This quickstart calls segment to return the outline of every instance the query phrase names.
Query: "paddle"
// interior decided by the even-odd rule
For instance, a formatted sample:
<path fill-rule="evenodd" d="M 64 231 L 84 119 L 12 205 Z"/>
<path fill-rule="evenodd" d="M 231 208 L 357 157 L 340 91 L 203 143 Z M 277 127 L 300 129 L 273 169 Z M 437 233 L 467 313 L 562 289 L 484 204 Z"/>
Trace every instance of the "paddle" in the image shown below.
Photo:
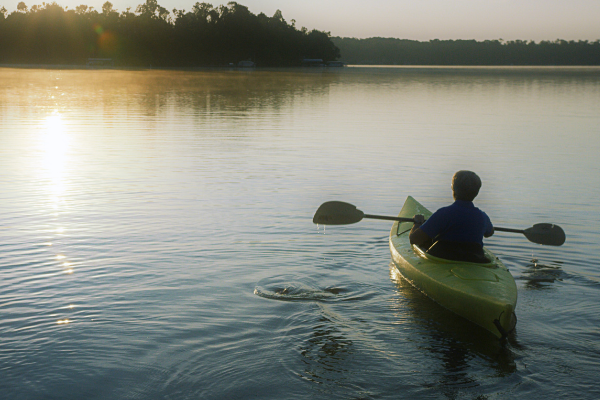
<path fill-rule="evenodd" d="M 336 201 L 330 201 L 322 204 L 316 212 L 313 218 L 313 223 L 327 225 L 344 225 L 357 223 L 364 218 L 396 221 L 403 222 L 414 222 L 414 218 L 409 218 L 385 216 L 365 214 L 355 206 L 346 202 Z M 565 242 L 566 237 L 563 230 L 560 226 L 548 223 L 540 223 L 524 230 L 497 227 L 493 227 L 495 231 L 524 234 L 526 238 L 532 242 L 545 245 L 560 246 Z"/>

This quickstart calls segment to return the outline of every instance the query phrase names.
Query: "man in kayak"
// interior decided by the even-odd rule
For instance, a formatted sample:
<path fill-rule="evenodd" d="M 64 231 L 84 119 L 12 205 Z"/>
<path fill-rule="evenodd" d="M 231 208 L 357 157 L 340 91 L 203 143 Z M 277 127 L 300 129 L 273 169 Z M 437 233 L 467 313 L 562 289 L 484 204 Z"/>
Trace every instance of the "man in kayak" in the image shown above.
<path fill-rule="evenodd" d="M 462 170 L 455 173 L 452 180 L 452 188 L 455 201 L 452 205 L 438 209 L 426 222 L 423 215 L 415 215 L 415 222 L 409 236 L 410 243 L 422 247 L 429 254 L 437 257 L 460 261 L 479 262 L 490 262 L 486 258 L 483 251 L 483 238 L 493 236 L 494 228 L 487 214 L 474 206 L 473 201 L 478 194 L 481 187 L 481 180 L 475 172 Z"/>

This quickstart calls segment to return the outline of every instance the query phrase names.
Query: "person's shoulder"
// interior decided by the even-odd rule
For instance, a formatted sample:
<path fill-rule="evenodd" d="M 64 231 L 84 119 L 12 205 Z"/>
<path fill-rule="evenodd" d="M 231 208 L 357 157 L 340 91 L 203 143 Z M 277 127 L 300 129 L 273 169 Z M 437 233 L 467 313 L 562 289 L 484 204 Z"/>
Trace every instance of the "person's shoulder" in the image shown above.
<path fill-rule="evenodd" d="M 452 212 L 453 206 L 453 204 L 450 205 L 438 208 L 433 214 L 442 215 L 447 213 Z"/>
<path fill-rule="evenodd" d="M 455 209 L 454 211 L 453 205 L 449 205 L 437 209 L 432 215 L 430 218 L 437 219 L 437 220 L 441 219 L 445 220 L 452 217 L 453 214 L 455 214 Z"/>
<path fill-rule="evenodd" d="M 444 211 L 451 210 L 456 207 L 456 203 L 452 203 L 452 204 L 445 206 L 442 207 L 437 210 L 439 211 Z"/>
<path fill-rule="evenodd" d="M 476 210 L 481 213 L 485 215 L 487 215 L 487 213 L 480 208 L 479 207 L 475 207 Z"/>
<path fill-rule="evenodd" d="M 479 208 L 476 208 L 478 212 L 480 212 L 482 216 L 486 219 L 491 222 L 491 220 L 487 213 Z"/>

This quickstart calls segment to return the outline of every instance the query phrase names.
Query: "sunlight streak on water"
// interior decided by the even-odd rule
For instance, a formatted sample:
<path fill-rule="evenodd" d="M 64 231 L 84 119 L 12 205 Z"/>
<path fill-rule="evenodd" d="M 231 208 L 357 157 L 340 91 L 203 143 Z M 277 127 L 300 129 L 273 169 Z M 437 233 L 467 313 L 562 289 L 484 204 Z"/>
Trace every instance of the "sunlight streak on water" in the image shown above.
<path fill-rule="evenodd" d="M 69 147 L 69 137 L 66 131 L 64 122 L 59 114 L 54 114 L 45 118 L 41 132 L 42 136 L 41 145 L 44 156 L 43 166 L 47 173 L 52 183 L 53 193 L 57 199 L 64 191 L 63 178 L 64 170 L 68 163 L 67 154 Z"/>

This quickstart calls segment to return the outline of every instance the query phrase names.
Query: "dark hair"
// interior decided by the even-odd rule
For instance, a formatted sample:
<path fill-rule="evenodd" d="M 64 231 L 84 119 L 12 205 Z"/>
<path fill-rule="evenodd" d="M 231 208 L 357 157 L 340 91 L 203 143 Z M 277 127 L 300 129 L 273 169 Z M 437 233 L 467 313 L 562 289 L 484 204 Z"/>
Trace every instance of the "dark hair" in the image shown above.
<path fill-rule="evenodd" d="M 454 195 L 455 199 L 459 200 L 468 201 L 473 201 L 478 194 L 482 184 L 480 179 L 478 175 L 471 171 L 462 170 L 455 173 L 452 180 L 452 188 Z"/>

